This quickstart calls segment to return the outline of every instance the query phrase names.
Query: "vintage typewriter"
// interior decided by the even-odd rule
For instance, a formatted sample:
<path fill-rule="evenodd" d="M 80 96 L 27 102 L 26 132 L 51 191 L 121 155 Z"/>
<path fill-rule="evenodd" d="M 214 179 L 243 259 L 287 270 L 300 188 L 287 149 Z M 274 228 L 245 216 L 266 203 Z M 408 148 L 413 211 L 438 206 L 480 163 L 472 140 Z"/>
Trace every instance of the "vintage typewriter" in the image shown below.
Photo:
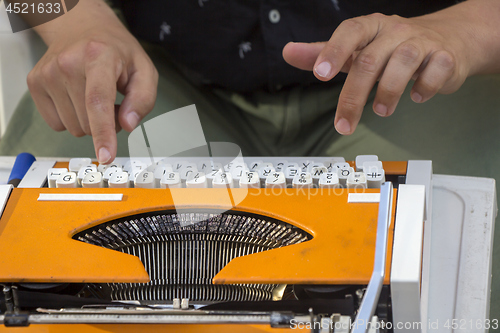
<path fill-rule="evenodd" d="M 111 324 L 119 331 L 124 325 L 153 324 L 140 328 L 146 330 L 165 325 L 172 329 L 199 329 L 202 324 L 218 331 L 238 331 L 238 327 L 273 332 L 280 329 L 309 328 L 332 332 L 376 331 L 369 324 L 419 320 L 426 191 L 428 196 L 432 172 L 430 161 L 382 162 L 375 156 L 367 155 L 350 162 L 334 157 L 306 158 L 195 158 L 117 159 L 112 165 L 102 166 L 86 158 L 72 159 L 68 162 L 36 161 L 16 189 L 2 185 L 5 207 L 0 222 L 0 282 L 3 286 L 0 321 L 6 326 L 27 326 L 33 328 L 54 325 Z M 394 330 L 381 327 L 380 332 Z"/>

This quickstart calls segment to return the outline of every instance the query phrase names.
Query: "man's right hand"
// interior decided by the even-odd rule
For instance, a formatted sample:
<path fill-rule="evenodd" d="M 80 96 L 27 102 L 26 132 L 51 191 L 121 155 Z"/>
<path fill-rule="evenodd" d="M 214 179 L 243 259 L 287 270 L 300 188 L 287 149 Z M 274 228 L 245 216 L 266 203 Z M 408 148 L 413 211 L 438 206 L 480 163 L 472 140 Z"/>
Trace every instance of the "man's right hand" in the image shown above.
<path fill-rule="evenodd" d="M 36 28 L 49 47 L 47 52 L 28 75 L 28 86 L 39 112 L 50 127 L 57 131 L 67 130 L 74 136 L 92 135 L 97 158 L 100 163 L 111 163 L 116 156 L 117 146 L 116 132 L 122 128 L 131 132 L 138 124 L 153 108 L 156 98 L 158 74 L 152 62 L 139 43 L 125 28 L 107 5 L 101 0 L 86 0 L 80 2 L 74 9 L 61 17 Z M 125 95 L 122 105 L 115 111 L 116 90 Z"/>

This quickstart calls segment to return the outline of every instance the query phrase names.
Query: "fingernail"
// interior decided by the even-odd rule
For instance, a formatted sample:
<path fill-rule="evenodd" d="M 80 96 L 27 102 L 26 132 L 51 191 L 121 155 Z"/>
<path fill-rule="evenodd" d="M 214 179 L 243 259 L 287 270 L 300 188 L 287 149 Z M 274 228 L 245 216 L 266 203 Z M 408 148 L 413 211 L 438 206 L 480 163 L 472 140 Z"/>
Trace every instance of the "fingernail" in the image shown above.
<path fill-rule="evenodd" d="M 325 62 L 320 63 L 315 69 L 315 71 L 319 76 L 324 77 L 328 77 L 329 74 L 331 70 L 331 66 L 330 63 L 325 61 Z"/>
<path fill-rule="evenodd" d="M 349 134 L 351 130 L 351 127 L 349 123 L 346 119 L 342 118 L 337 122 L 336 126 L 335 126 L 337 131 L 341 134 Z"/>
<path fill-rule="evenodd" d="M 374 106 L 374 109 L 375 113 L 381 116 L 386 116 L 388 112 L 388 108 L 385 105 L 378 103 Z"/>
<path fill-rule="evenodd" d="M 413 94 L 412 92 L 412 97 L 413 101 L 418 103 L 422 102 L 423 99 L 421 95 L 415 92 Z"/>
<path fill-rule="evenodd" d="M 98 162 L 101 164 L 105 164 L 111 159 L 111 155 L 107 149 L 103 147 L 104 148 L 100 148 L 98 155 Z"/>
<path fill-rule="evenodd" d="M 136 128 L 140 120 L 140 118 L 136 112 L 130 112 L 126 117 L 126 119 L 128 123 L 131 128 Z"/>

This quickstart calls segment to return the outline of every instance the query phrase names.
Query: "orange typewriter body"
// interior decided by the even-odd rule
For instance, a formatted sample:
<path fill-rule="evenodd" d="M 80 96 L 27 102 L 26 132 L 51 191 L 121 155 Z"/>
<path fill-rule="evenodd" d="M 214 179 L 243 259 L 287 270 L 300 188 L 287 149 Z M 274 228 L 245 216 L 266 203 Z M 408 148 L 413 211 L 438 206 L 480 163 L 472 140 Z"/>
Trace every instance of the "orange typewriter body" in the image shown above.
<path fill-rule="evenodd" d="M 221 205 L 227 196 L 227 189 L 52 189 L 42 188 L 38 189 L 14 189 L 0 222 L 0 282 L 148 282 L 149 278 L 141 262 L 137 257 L 74 240 L 72 236 L 82 230 L 119 218 L 137 214 L 170 209 L 217 208 L 259 214 L 283 221 L 307 231 L 313 238 L 306 242 L 240 257 L 233 260 L 214 277 L 215 284 L 233 283 L 291 284 L 295 283 L 314 284 L 368 284 L 373 268 L 378 209 L 378 203 L 347 203 L 348 190 L 334 191 L 284 189 L 278 196 L 269 189 L 250 189 L 245 199 L 234 208 Z M 38 201 L 39 193 L 76 193 L 120 193 L 124 195 L 121 201 L 86 202 L 74 201 Z M 179 191 L 174 208 L 170 191 Z M 390 231 L 388 244 L 392 244 L 393 222 Z M 389 282 L 390 268 L 388 264 L 385 281 Z M 391 262 L 390 245 L 386 262 Z M 368 188 L 365 192 L 378 192 Z M 242 190 L 232 189 L 235 193 Z"/>

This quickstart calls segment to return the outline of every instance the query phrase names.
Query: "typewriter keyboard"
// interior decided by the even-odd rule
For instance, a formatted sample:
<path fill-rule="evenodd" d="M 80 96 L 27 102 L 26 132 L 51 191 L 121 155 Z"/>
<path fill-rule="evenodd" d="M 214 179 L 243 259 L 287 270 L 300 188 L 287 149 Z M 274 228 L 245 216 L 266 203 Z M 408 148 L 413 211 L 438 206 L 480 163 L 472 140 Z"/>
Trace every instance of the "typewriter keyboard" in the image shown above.
<path fill-rule="evenodd" d="M 118 158 L 110 165 L 97 165 L 89 158 L 73 158 L 67 163 L 58 162 L 46 168 L 47 186 L 51 188 L 156 188 L 347 188 L 379 188 L 387 177 L 405 175 L 406 162 L 381 162 L 376 155 L 358 155 L 354 161 L 348 163 L 343 157 L 257 157 L 253 158 L 249 157 L 232 159 L 226 158 L 156 158 L 152 161 L 147 159 Z M 27 177 L 33 177 L 28 172 Z"/>

